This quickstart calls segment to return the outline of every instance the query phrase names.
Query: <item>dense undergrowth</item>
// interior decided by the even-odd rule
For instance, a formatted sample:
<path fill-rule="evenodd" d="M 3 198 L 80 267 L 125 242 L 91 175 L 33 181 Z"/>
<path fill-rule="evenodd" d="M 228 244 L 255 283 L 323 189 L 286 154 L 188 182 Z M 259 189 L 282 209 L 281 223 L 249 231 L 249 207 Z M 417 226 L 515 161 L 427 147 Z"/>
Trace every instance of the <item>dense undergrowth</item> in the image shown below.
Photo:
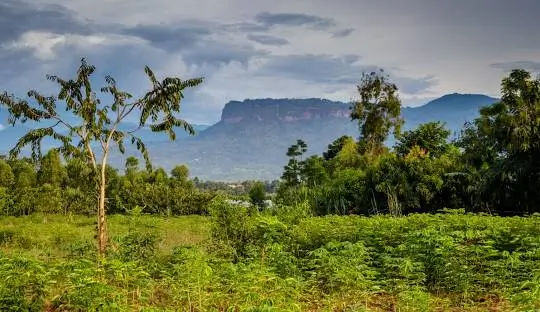
<path fill-rule="evenodd" d="M 301 206 L 293 208 L 279 207 L 272 211 L 261 213 L 216 201 L 211 209 L 212 218 L 200 217 L 112 216 L 110 223 L 112 248 L 107 258 L 100 263 L 96 261 L 94 244 L 88 227 L 93 227 L 93 220 L 85 217 L 35 215 L 21 218 L 7 218 L 0 221 L 0 311 L 350 311 L 531 311 L 540 308 L 540 216 L 507 218 L 465 214 L 454 211 L 433 215 L 414 215 L 403 217 L 376 216 L 372 217 L 346 216 L 309 217 Z"/>

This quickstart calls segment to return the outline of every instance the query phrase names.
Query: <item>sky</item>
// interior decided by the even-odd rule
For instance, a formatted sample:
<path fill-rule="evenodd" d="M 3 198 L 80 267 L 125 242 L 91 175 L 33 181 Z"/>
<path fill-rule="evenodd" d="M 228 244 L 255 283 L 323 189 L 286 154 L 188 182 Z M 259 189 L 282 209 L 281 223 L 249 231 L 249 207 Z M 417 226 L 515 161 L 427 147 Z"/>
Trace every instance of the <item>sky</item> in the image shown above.
<path fill-rule="evenodd" d="M 499 96 L 500 81 L 511 69 L 521 68 L 540 73 L 540 0 L 271 0 L 91 0 L 0 0 L 0 89 L 23 97 L 29 89 L 36 89 L 46 94 L 54 94 L 56 86 L 45 79 L 46 73 L 72 78 L 82 56 L 97 67 L 97 78 L 109 74 L 116 78 L 120 87 L 136 95 L 141 94 L 150 86 L 143 70 L 146 64 L 160 77 L 173 76 L 182 78 L 205 77 L 203 84 L 187 92 L 182 111 L 183 117 L 192 123 L 210 124 L 219 120 L 223 106 L 229 101 L 250 98 L 301 98 L 312 97 L 348 101 L 355 98 L 357 85 L 363 72 L 384 69 L 399 88 L 403 104 L 409 106 L 424 104 L 429 100 L 448 93 L 480 93 L 493 96 Z"/>

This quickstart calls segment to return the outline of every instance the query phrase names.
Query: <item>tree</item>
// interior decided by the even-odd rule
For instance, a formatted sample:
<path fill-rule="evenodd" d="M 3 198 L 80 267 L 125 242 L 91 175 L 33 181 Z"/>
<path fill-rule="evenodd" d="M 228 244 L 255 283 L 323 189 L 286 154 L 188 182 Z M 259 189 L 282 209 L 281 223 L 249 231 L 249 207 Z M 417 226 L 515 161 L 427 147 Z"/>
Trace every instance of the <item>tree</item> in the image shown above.
<path fill-rule="evenodd" d="M 0 187 L 9 188 L 13 185 L 15 177 L 14 176 L 13 171 L 11 167 L 6 161 L 2 160 L 0 160 Z"/>
<path fill-rule="evenodd" d="M 121 153 L 125 153 L 125 141 L 130 140 L 143 155 L 147 168 L 151 168 L 148 152 L 142 139 L 136 136 L 136 131 L 148 125 L 153 132 L 167 132 L 171 140 L 175 140 L 175 127 L 182 127 L 192 135 L 195 129 L 188 123 L 174 115 L 180 112 L 180 103 L 183 98 L 183 91 L 187 88 L 195 87 L 203 82 L 202 77 L 185 80 L 168 77 L 159 81 L 149 67 L 145 65 L 145 72 L 151 83 L 151 89 L 138 99 L 133 99 L 133 95 L 120 90 L 114 78 L 108 75 L 105 78 L 106 85 L 100 89 L 102 93 L 111 95 L 111 101 L 107 104 L 97 97 L 92 87 L 91 77 L 96 68 L 82 59 L 75 78 L 68 80 L 49 74 L 47 79 L 57 84 L 60 90 L 56 96 L 46 97 L 34 90 L 28 91 L 28 96 L 35 101 L 36 106 L 5 92 L 0 95 L 0 104 L 8 108 L 10 115 L 9 124 L 24 123 L 29 120 L 50 125 L 31 130 L 21 138 L 10 152 L 11 157 L 16 157 L 25 146 L 30 146 L 33 158 L 39 159 L 41 155 L 41 141 L 49 136 L 61 144 L 55 149 L 67 158 L 72 157 L 84 158 L 92 167 L 98 192 L 97 215 L 97 228 L 98 252 L 100 256 L 105 254 L 107 246 L 106 212 L 107 163 L 112 146 L 117 146 Z M 120 129 L 121 123 L 133 114 L 138 114 L 138 127 L 125 131 Z M 65 110 L 72 116 L 66 116 L 57 106 L 57 101 L 65 101 Z"/>
<path fill-rule="evenodd" d="M 37 173 L 37 178 L 39 185 L 48 184 L 56 186 L 61 186 L 67 178 L 67 174 L 66 170 L 63 166 L 61 161 L 59 152 L 53 149 L 48 152 L 40 161 L 39 165 L 39 169 Z"/>
<path fill-rule="evenodd" d="M 464 149 L 465 159 L 477 168 L 478 176 L 483 180 L 480 193 L 492 202 L 491 206 L 501 209 L 506 206 L 508 210 L 515 210 L 519 207 L 526 213 L 534 212 L 540 204 L 540 198 L 537 194 L 540 182 L 540 79 L 533 79 L 530 73 L 524 70 L 513 70 L 509 75 L 503 79 L 501 89 L 502 97 L 499 102 L 481 109 L 479 117 L 465 129 L 459 141 L 459 146 Z"/>
<path fill-rule="evenodd" d="M 330 144 L 328 146 L 327 151 L 323 153 L 323 159 L 327 161 L 332 159 L 337 156 L 337 155 L 342 149 L 345 144 L 350 141 L 354 141 L 355 140 L 351 137 L 346 135 L 344 135 L 334 141 Z"/>
<path fill-rule="evenodd" d="M 328 180 L 328 174 L 324 165 L 324 160 L 321 156 L 313 155 L 302 162 L 301 171 L 301 180 L 309 187 L 317 186 L 322 184 Z"/>
<path fill-rule="evenodd" d="M 406 155 L 416 146 L 428 152 L 431 157 L 438 157 L 446 152 L 449 147 L 448 138 L 450 135 L 450 131 L 446 129 L 443 123 L 436 121 L 438 122 L 430 122 L 419 125 L 416 129 L 404 132 L 399 138 L 397 143 L 394 147 L 397 154 L 402 157 Z"/>
<path fill-rule="evenodd" d="M 384 148 L 383 144 L 392 129 L 395 137 L 399 135 L 403 121 L 400 116 L 401 110 L 401 102 L 398 95 L 398 89 L 396 85 L 388 81 L 388 76 L 384 75 L 384 70 L 379 72 L 372 72 L 369 74 L 363 73 L 361 83 L 357 87 L 360 98 L 358 101 L 354 102 L 351 108 L 351 116 L 352 120 L 358 120 L 360 131 L 360 135 L 359 146 L 361 153 L 366 153 L 374 155 L 379 154 Z"/>
<path fill-rule="evenodd" d="M 175 166 L 171 171 L 171 175 L 174 179 L 175 181 L 180 182 L 186 182 L 189 176 L 189 170 L 187 166 L 185 165 L 177 165 L 179 166 Z"/>
<path fill-rule="evenodd" d="M 351 138 L 349 138 L 344 141 L 340 151 L 337 154 L 332 161 L 332 168 L 339 170 L 347 168 L 359 168 L 363 164 L 361 155 L 358 152 L 358 144 Z"/>
<path fill-rule="evenodd" d="M 20 192 L 24 192 L 25 189 L 33 187 L 36 183 L 36 172 L 34 167 L 29 161 L 25 160 L 18 159 L 11 161 L 11 167 L 13 171 L 15 178 L 14 187 Z"/>
<path fill-rule="evenodd" d="M 264 204 L 264 200 L 266 199 L 266 193 L 265 186 L 263 182 L 258 181 L 253 184 L 249 191 L 249 196 L 253 204 L 261 208 Z"/>
<path fill-rule="evenodd" d="M 185 165 L 178 165 L 173 168 L 170 173 L 172 178 L 171 181 L 173 186 L 181 187 L 187 189 L 193 189 L 194 185 L 194 181 L 190 181 L 189 178 L 189 168 Z"/>
<path fill-rule="evenodd" d="M 139 169 L 139 160 L 135 157 L 131 156 L 127 158 L 125 162 L 125 168 L 126 174 L 129 173 L 133 173 L 138 171 Z"/>
<path fill-rule="evenodd" d="M 288 165 L 284 167 L 284 171 L 281 178 L 283 179 L 288 186 L 296 186 L 300 185 L 302 181 L 301 176 L 303 162 L 302 161 L 302 156 L 307 150 L 307 145 L 304 141 L 299 139 L 296 144 L 289 147 L 286 155 L 290 158 L 289 159 Z"/>
<path fill-rule="evenodd" d="M 159 168 L 150 172 L 147 183 L 148 182 L 152 184 L 163 184 L 169 181 L 167 180 L 169 179 L 166 171 L 162 168 Z"/>

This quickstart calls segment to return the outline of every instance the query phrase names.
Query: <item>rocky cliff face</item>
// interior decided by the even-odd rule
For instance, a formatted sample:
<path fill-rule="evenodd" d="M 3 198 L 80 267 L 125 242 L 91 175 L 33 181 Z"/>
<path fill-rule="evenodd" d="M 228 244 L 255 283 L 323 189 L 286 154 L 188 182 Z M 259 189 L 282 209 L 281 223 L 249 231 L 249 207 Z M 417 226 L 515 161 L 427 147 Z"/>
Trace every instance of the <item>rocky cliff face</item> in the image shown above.
<path fill-rule="evenodd" d="M 335 118 L 339 118 L 348 119 L 350 113 L 348 104 L 321 99 L 314 99 L 289 100 L 291 99 L 267 99 L 257 100 L 233 101 L 226 104 L 223 110 L 221 121 L 225 124 L 235 124 L 244 121 L 273 122 L 291 122 L 305 120 Z"/>

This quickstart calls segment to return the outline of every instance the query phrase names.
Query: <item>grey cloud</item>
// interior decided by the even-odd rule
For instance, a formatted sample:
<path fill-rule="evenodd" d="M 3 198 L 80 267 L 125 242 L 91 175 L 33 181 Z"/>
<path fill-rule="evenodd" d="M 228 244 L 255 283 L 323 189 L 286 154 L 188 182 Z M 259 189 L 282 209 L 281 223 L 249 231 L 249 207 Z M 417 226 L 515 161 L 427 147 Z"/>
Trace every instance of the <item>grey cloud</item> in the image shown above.
<path fill-rule="evenodd" d="M 437 84 L 436 80 L 432 75 L 427 77 L 420 78 L 400 77 L 391 77 L 401 92 L 408 94 L 415 94 L 420 93 L 427 90 L 431 87 Z"/>
<path fill-rule="evenodd" d="M 148 41 L 153 45 L 169 51 L 178 51 L 190 48 L 194 46 L 198 42 L 211 34 L 212 32 L 208 27 L 188 25 L 184 26 L 165 25 L 161 24 L 159 25 L 138 25 L 134 27 L 123 30 L 124 34 L 135 36 Z"/>
<path fill-rule="evenodd" d="M 354 55 L 339 56 L 304 54 L 302 55 L 273 56 L 258 70 L 257 75 L 286 77 L 292 79 L 324 84 L 355 85 L 360 81 L 362 72 L 368 72 L 377 71 L 380 67 L 370 64 L 362 64 L 360 56 Z M 393 76 L 390 74 L 392 79 L 404 93 L 411 94 L 419 93 L 428 89 L 437 83 L 432 77 L 416 78 Z"/>
<path fill-rule="evenodd" d="M 20 70 L 25 69 L 30 69 L 35 66 L 35 60 L 33 57 L 33 52 L 30 50 L 19 50 L 15 51 L 0 48 L 0 64 L 3 64 L 0 67 L 0 79 L 8 76 L 20 74 Z"/>
<path fill-rule="evenodd" d="M 269 30 L 269 27 L 259 24 L 248 22 L 243 22 L 241 23 L 225 24 L 221 26 L 227 31 L 238 32 L 265 32 Z"/>
<path fill-rule="evenodd" d="M 278 46 L 285 45 L 289 44 L 289 41 L 283 38 L 273 36 L 269 35 L 257 35 L 250 34 L 247 38 L 252 41 L 265 45 L 269 45 Z"/>
<path fill-rule="evenodd" d="M 355 12 L 360 10 L 371 13 L 360 18 L 355 24 L 356 27 L 371 27 L 384 19 L 384 27 L 394 27 L 396 33 L 410 33 L 411 36 L 415 36 L 414 31 L 423 29 L 430 30 L 437 34 L 439 38 L 452 38 L 454 44 L 460 41 L 467 46 L 468 50 L 478 49 L 491 50 L 504 50 L 521 49 L 536 50 L 540 48 L 540 42 L 538 32 L 540 28 L 540 21 L 538 17 L 540 10 L 540 0 L 462 0 L 444 1 L 422 0 L 390 0 L 368 1 L 344 0 L 341 4 L 348 7 L 350 12 Z"/>
<path fill-rule="evenodd" d="M 337 25 L 333 19 L 312 15 L 297 13 L 274 13 L 264 12 L 256 15 L 255 20 L 259 23 L 268 27 L 277 26 L 307 26 L 311 27 L 315 29 L 326 30 Z"/>
<path fill-rule="evenodd" d="M 530 71 L 539 72 L 540 72 L 540 62 L 530 61 L 515 61 L 511 62 L 507 62 L 495 63 L 490 65 L 492 68 L 501 69 L 507 72 L 510 72 L 511 70 L 518 69 L 522 69 Z"/>
<path fill-rule="evenodd" d="M 263 50 L 257 49 L 250 45 L 245 45 L 222 41 L 210 40 L 205 40 L 198 43 L 197 46 L 182 53 L 183 59 L 187 65 L 197 65 L 199 66 L 207 64 L 212 65 L 221 65 L 233 62 L 238 62 L 247 67 L 247 64 L 251 58 L 259 56 L 267 55 L 269 52 Z"/>
<path fill-rule="evenodd" d="M 75 18 L 76 14 L 59 5 L 48 5 L 39 7 L 29 3 L 17 0 L 2 0 L 0 3 L 0 44 L 14 40 L 24 33 L 31 30 L 36 31 L 49 31 L 62 34 L 68 33 L 87 34 L 91 33 L 97 26 L 87 22 L 80 21 Z"/>
<path fill-rule="evenodd" d="M 353 28 L 348 28 L 344 29 L 333 32 L 332 37 L 335 38 L 339 38 L 346 37 L 353 33 L 355 29 Z"/>
<path fill-rule="evenodd" d="M 219 25 L 216 25 L 199 21 L 185 21 L 177 23 L 180 25 L 141 25 L 124 30 L 125 34 L 133 35 L 148 41 L 154 46 L 170 53 L 179 53 L 187 65 L 218 65 L 227 64 L 235 61 L 245 65 L 252 57 L 265 54 L 259 50 L 250 45 L 243 45 L 227 39 L 228 34 L 220 29 Z"/>
<path fill-rule="evenodd" d="M 259 70 L 257 74 L 264 75 L 269 75 L 284 76 L 293 79 L 311 81 L 319 83 L 324 83 L 353 84 L 357 82 L 360 76 L 362 71 L 372 71 L 378 69 L 374 66 L 367 65 L 360 65 L 356 62 L 360 61 L 360 57 L 353 55 L 339 57 L 328 55 L 301 54 L 303 55 L 272 56 Z"/>
<path fill-rule="evenodd" d="M 381 13 L 386 16 L 385 25 L 398 25 L 409 26 L 430 25 L 460 27 L 467 26 L 494 27 L 502 26 L 513 28 L 521 28 L 526 25 L 531 26 L 540 24 L 538 13 L 540 9 L 540 1 L 534 0 L 477 0 L 473 1 L 467 0 L 440 1 L 426 0 L 411 0 L 405 1 L 397 0 L 362 1 L 354 0 L 343 0 L 342 5 L 348 7 L 351 12 L 360 11 L 372 13 L 366 18 L 358 20 L 363 23 L 369 24 L 376 20 L 380 20 Z"/>

